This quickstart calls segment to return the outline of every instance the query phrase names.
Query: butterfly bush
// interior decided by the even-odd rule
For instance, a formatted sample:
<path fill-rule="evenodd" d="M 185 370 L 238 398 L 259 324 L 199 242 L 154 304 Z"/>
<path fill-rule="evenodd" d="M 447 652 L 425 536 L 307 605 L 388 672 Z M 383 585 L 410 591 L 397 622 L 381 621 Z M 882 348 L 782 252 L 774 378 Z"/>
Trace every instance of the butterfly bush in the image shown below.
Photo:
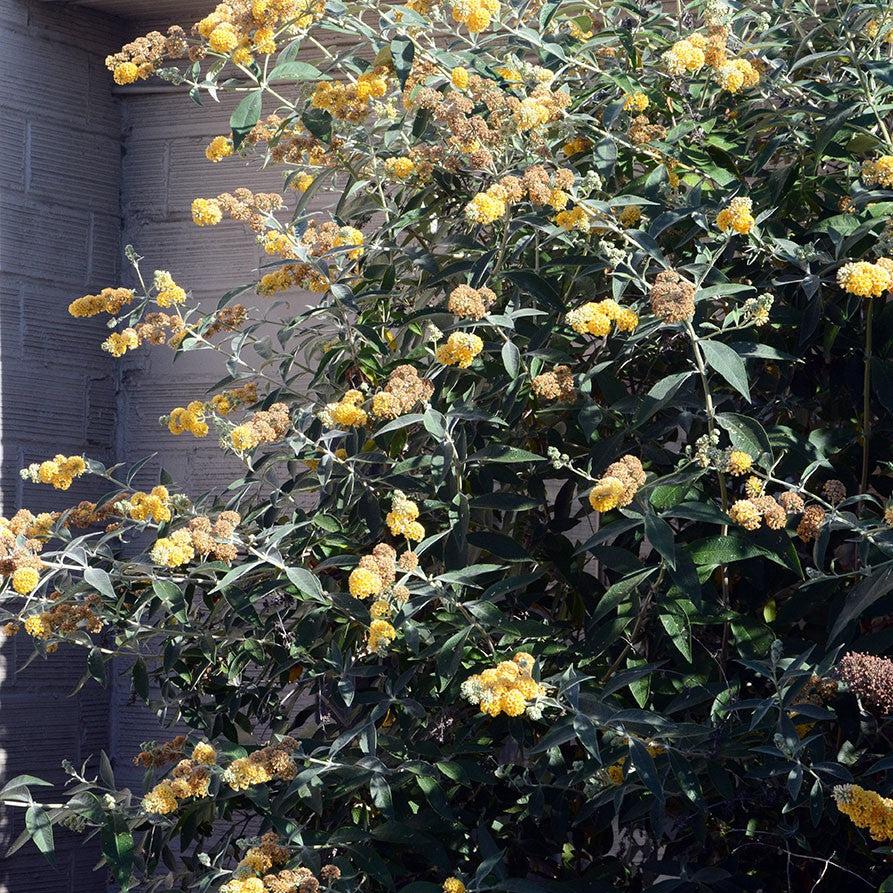
<path fill-rule="evenodd" d="M 138 246 L 126 249 L 133 277 L 72 301 L 70 316 L 107 318 L 106 352 L 214 350 L 227 372 L 208 394 L 195 387 L 160 419 L 158 437 L 202 438 L 237 472 L 221 491 L 191 499 L 189 482 L 147 478 L 144 461 L 107 467 L 88 456 L 55 455 L 22 470 L 25 480 L 62 490 L 87 475 L 105 495 L 58 512 L 0 518 L 0 597 L 6 634 L 30 638 L 39 656 L 68 641 L 86 649 L 88 674 L 101 682 L 127 669 L 134 694 L 160 716 L 159 736 L 131 758 L 147 772 L 143 792 L 120 788 L 108 758 L 69 769 L 71 786 L 38 799 L 33 776 L 11 780 L 0 800 L 26 810 L 26 840 L 51 853 L 55 825 L 99 835 L 104 864 L 122 890 L 197 890 L 218 893 L 557 891 L 887 889 L 893 826 L 889 647 L 893 625 L 893 509 L 890 499 L 893 392 L 893 20 L 882 4 L 659 4 L 410 0 L 404 5 L 297 0 L 232 0 L 192 26 L 140 37 L 106 60 L 118 85 L 157 77 L 186 87 L 195 103 L 231 102 L 231 128 L 206 146 L 208 165 L 253 164 L 282 173 L 280 191 L 195 195 L 193 239 L 214 242 L 216 225 L 233 220 L 264 258 L 212 306 L 194 300 L 182 270 L 144 270 Z"/>

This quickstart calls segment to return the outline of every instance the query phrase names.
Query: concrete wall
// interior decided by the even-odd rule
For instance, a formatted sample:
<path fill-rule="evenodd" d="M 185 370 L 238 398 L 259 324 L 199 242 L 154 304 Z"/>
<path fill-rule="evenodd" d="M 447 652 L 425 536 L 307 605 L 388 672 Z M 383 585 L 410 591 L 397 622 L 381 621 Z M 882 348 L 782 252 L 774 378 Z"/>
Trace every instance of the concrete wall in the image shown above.
<path fill-rule="evenodd" d="M 102 66 L 102 56 L 122 40 L 118 20 L 93 12 L 53 9 L 43 3 L 0 0 L 3 51 L 0 55 L 0 105 L 4 110 L 0 142 L 0 512 L 7 514 L 24 505 L 36 511 L 57 508 L 93 494 L 89 484 L 79 484 L 66 494 L 21 482 L 17 469 L 57 451 L 84 453 L 109 461 L 115 453 L 116 372 L 108 357 L 95 349 L 104 336 L 101 323 L 76 324 L 65 312 L 70 300 L 114 281 L 118 274 L 121 224 L 119 194 L 121 147 L 119 113 Z M 62 783 L 62 758 L 79 763 L 108 745 L 110 692 L 90 683 L 72 697 L 71 693 L 86 669 L 82 650 L 62 649 L 49 659 L 24 666 L 33 649 L 23 633 L 0 646 L 0 781 L 25 772 Z M 31 846 L 0 864 L 0 891 L 20 893 L 94 893 L 105 889 L 104 873 L 93 871 L 99 848 L 64 832 L 57 837 L 58 868 L 51 867 Z M 0 849 L 4 850 L 22 829 L 22 809 L 0 813 Z"/>

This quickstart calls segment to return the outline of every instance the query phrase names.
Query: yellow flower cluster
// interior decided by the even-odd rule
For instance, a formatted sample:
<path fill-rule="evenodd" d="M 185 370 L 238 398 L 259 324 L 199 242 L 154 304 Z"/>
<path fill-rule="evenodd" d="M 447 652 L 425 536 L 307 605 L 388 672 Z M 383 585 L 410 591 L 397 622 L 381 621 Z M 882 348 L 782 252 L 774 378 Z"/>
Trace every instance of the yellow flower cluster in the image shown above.
<path fill-rule="evenodd" d="M 638 316 L 632 309 L 623 307 L 612 299 L 605 299 L 598 302 L 588 302 L 569 312 L 566 316 L 566 322 L 576 332 L 580 334 L 588 333 L 598 337 L 605 337 L 610 333 L 612 325 L 620 332 L 633 332 L 638 325 Z"/>
<path fill-rule="evenodd" d="M 295 190 L 302 193 L 306 192 L 315 181 L 315 176 L 305 171 L 297 171 L 290 179 L 288 185 Z"/>
<path fill-rule="evenodd" d="M 746 88 L 750 88 L 757 85 L 760 79 L 759 72 L 749 60 L 741 58 L 730 60 L 717 69 L 716 74 L 722 89 L 730 93 L 735 94 Z"/>
<path fill-rule="evenodd" d="M 173 532 L 170 536 L 158 538 L 149 553 L 152 561 L 156 564 L 168 567 L 177 567 L 187 563 L 195 557 L 195 551 L 190 532 L 185 528 Z"/>
<path fill-rule="evenodd" d="M 26 566 L 17 568 L 13 573 L 11 578 L 12 586 L 16 593 L 24 595 L 29 593 L 36 589 L 39 584 L 39 571 L 33 567 Z"/>
<path fill-rule="evenodd" d="M 45 639 L 55 635 L 64 637 L 81 628 L 93 633 L 100 633 L 104 625 L 94 610 L 99 603 L 99 597 L 94 594 L 88 595 L 83 602 L 73 604 L 61 602 L 62 594 L 55 591 L 50 597 L 55 603 L 50 609 L 27 617 L 24 622 L 25 631 L 34 638 Z M 12 582 L 15 588 L 15 577 Z"/>
<path fill-rule="evenodd" d="M 467 69 L 461 66 L 456 66 L 451 69 L 450 75 L 450 79 L 452 86 L 459 90 L 464 90 L 468 89 L 470 81 L 469 73 Z"/>
<path fill-rule="evenodd" d="M 133 764 L 147 769 L 163 767 L 169 763 L 174 763 L 182 759 L 184 746 L 187 742 L 186 736 L 178 735 L 171 739 L 160 743 L 152 741 L 143 743 L 140 751 L 133 759 Z"/>
<path fill-rule="evenodd" d="M 747 499 L 735 501 L 729 510 L 729 516 L 733 522 L 750 531 L 758 529 L 762 521 L 769 529 L 779 530 L 786 526 L 787 518 L 787 513 L 784 507 L 771 496 L 763 495 L 758 495 Z"/>
<path fill-rule="evenodd" d="M 217 751 L 213 746 L 206 742 L 198 742 L 194 747 L 192 758 L 194 762 L 204 765 L 211 765 L 217 762 Z"/>
<path fill-rule="evenodd" d="M 656 317 L 664 322 L 672 324 L 691 319 L 695 310 L 695 287 L 674 269 L 667 269 L 660 272 L 656 277 L 649 294 L 652 311 Z"/>
<path fill-rule="evenodd" d="M 578 205 L 571 209 L 560 211 L 554 218 L 554 223 L 566 231 L 575 231 L 588 232 L 590 228 L 590 215 L 582 206 Z"/>
<path fill-rule="evenodd" d="M 8 519 L 0 515 L 0 578 L 10 578 L 15 591 L 23 595 L 32 591 L 39 585 L 40 571 L 44 566 L 39 554 L 58 515 L 49 513 L 42 513 L 36 516 L 26 509 L 21 509 Z"/>
<path fill-rule="evenodd" d="M 510 175 L 504 176 L 485 191 L 476 194 L 466 206 L 465 217 L 472 223 L 489 224 L 505 215 L 512 206 L 525 199 L 529 200 L 535 206 L 548 206 L 559 212 L 564 211 L 570 199 L 568 192 L 574 181 L 574 171 L 567 168 L 560 168 L 551 173 L 538 164 L 526 169 L 521 177 Z"/>
<path fill-rule="evenodd" d="M 159 307 L 166 308 L 182 304 L 186 301 L 186 291 L 176 283 L 168 271 L 156 270 L 154 274 L 153 285 L 156 291 L 155 300 Z"/>
<path fill-rule="evenodd" d="M 185 32 L 178 25 L 168 28 L 166 36 L 154 31 L 127 44 L 117 53 L 107 56 L 105 62 L 106 66 L 113 74 L 114 81 L 119 85 L 126 85 L 142 79 L 146 79 L 154 73 L 157 64 L 165 58 L 181 58 L 187 54 L 187 45 Z"/>
<path fill-rule="evenodd" d="M 363 556 L 360 560 L 357 567 L 352 570 L 348 579 L 348 587 L 351 594 L 354 598 L 364 599 L 374 596 L 379 596 L 393 586 L 396 580 L 397 557 L 396 552 L 390 545 L 382 543 L 375 546 L 370 555 Z"/>
<path fill-rule="evenodd" d="M 291 780 L 297 775 L 297 767 L 292 756 L 298 745 L 298 741 L 287 735 L 281 742 L 263 747 L 243 758 L 236 759 L 228 766 L 223 775 L 224 781 L 234 790 L 238 791 L 274 780 Z"/>
<path fill-rule="evenodd" d="M 71 302 L 68 308 L 69 314 L 76 318 L 89 318 L 104 312 L 114 316 L 126 305 L 132 302 L 134 295 L 133 289 L 123 288 L 105 288 L 97 295 L 86 295 Z"/>
<path fill-rule="evenodd" d="M 237 554 L 237 547 L 233 540 L 236 526 L 241 522 L 241 515 L 232 511 L 223 511 L 213 523 L 207 516 L 201 515 L 191 519 L 186 527 L 178 529 L 166 537 L 159 538 L 153 546 L 150 553 L 153 562 L 162 566 L 177 567 L 190 562 L 197 554 L 228 562 L 234 560 Z"/>
<path fill-rule="evenodd" d="M 471 34 L 475 34 L 487 29 L 494 18 L 498 18 L 500 11 L 500 5 L 499 0 L 452 0 L 452 14 L 454 21 L 465 25 Z"/>
<path fill-rule="evenodd" d="M 751 198 L 737 197 L 732 199 L 728 206 L 718 213 L 716 221 L 718 228 L 723 232 L 732 231 L 743 236 L 750 233 L 755 223 L 752 213 L 753 204 Z"/>
<path fill-rule="evenodd" d="M 545 693 L 544 687 L 531 677 L 535 661 L 533 656 L 525 652 L 517 652 L 511 661 L 502 661 L 497 666 L 486 669 L 481 673 L 470 677 L 462 683 L 461 690 L 463 696 L 470 702 L 479 706 L 481 712 L 493 717 L 504 713 L 511 717 L 517 717 L 529 710 L 536 700 Z"/>
<path fill-rule="evenodd" d="M 172 410 L 167 420 L 167 425 L 171 434 L 178 436 L 187 432 L 199 438 L 206 436 L 209 430 L 209 426 L 205 421 L 205 404 L 200 401 L 192 401 L 185 407 L 177 407 Z"/>
<path fill-rule="evenodd" d="M 880 36 L 883 29 L 883 40 L 889 44 L 893 44 L 893 31 L 889 27 L 889 17 L 886 13 L 880 21 L 876 19 L 869 20 L 865 25 L 864 33 L 870 40 L 874 40 Z"/>
<path fill-rule="evenodd" d="M 589 494 L 589 502 L 594 511 L 603 512 L 628 505 L 645 482 L 646 477 L 640 460 L 631 455 L 625 455 L 619 460 L 609 465 L 602 477 L 598 479 Z"/>
<path fill-rule="evenodd" d="M 391 157 L 385 161 L 385 169 L 388 175 L 392 178 L 401 181 L 408 179 L 415 172 L 416 168 L 414 161 L 407 156 Z"/>
<path fill-rule="evenodd" d="M 208 48 L 216 53 L 231 57 L 234 63 L 244 66 L 253 64 L 255 53 L 269 55 L 277 51 L 276 33 L 282 30 L 292 34 L 310 26 L 323 13 L 323 4 L 316 0 L 231 0 L 231 2 L 218 4 L 214 11 L 195 24 L 194 31 L 207 41 Z"/>
<path fill-rule="evenodd" d="M 496 221 L 505 215 L 507 208 L 505 200 L 498 185 L 493 185 L 487 191 L 476 194 L 465 208 L 465 216 L 471 223 L 487 225 Z"/>
<path fill-rule="evenodd" d="M 562 147 L 562 151 L 568 158 L 588 151 L 592 146 L 592 141 L 585 137 L 581 136 L 577 136 L 566 141 Z"/>
<path fill-rule="evenodd" d="M 128 327 L 118 332 L 112 333 L 101 345 L 102 349 L 109 353 L 116 358 L 120 358 L 129 350 L 136 349 L 140 344 L 140 340 L 139 335 L 136 329 L 132 327 Z"/>
<path fill-rule="evenodd" d="M 417 520 L 419 513 L 419 509 L 416 503 L 407 497 L 403 492 L 396 490 L 392 496 L 391 511 L 387 513 L 385 521 L 392 535 L 396 537 L 404 537 L 408 540 L 418 542 L 425 538 L 425 529 Z"/>
<path fill-rule="evenodd" d="M 863 184 L 869 187 L 878 186 L 888 189 L 893 188 L 893 155 L 883 155 L 877 159 L 864 161 L 861 166 L 861 177 Z"/>
<path fill-rule="evenodd" d="M 150 492 L 136 491 L 127 500 L 120 500 L 117 504 L 117 508 L 134 520 L 141 521 L 151 520 L 159 524 L 170 521 L 172 517 L 170 493 L 165 485 L 156 485 Z"/>
<path fill-rule="evenodd" d="M 274 832 L 267 832 L 261 837 L 258 845 L 248 848 L 239 863 L 237 873 L 248 871 L 261 875 L 270 871 L 273 867 L 281 865 L 288 861 L 291 853 L 287 847 L 280 845 L 278 835 Z"/>
<path fill-rule="evenodd" d="M 753 62 L 742 58 L 729 60 L 727 46 L 729 31 L 725 26 L 710 27 L 707 34 L 694 33 L 676 42 L 662 57 L 666 69 L 673 77 L 696 73 L 706 65 L 714 71 L 722 89 L 735 94 L 745 87 L 755 86 L 760 80 L 759 70 Z"/>
<path fill-rule="evenodd" d="M 256 402 L 258 397 L 256 384 L 252 383 L 247 384 L 226 390 L 218 394 L 213 395 L 206 405 L 222 416 L 226 416 L 236 408 Z"/>
<path fill-rule="evenodd" d="M 217 561 L 232 562 L 237 556 L 237 545 L 234 540 L 236 528 L 241 522 L 241 516 L 238 512 L 227 510 L 220 513 L 214 521 L 203 514 L 190 519 L 187 527 L 195 552 L 202 556 L 209 556 Z"/>
<path fill-rule="evenodd" d="M 854 784 L 835 785 L 832 793 L 838 810 L 845 815 L 859 828 L 867 830 L 873 840 L 882 843 L 893 840 L 893 799 L 881 796 L 877 793 Z"/>
<path fill-rule="evenodd" d="M 553 370 L 539 374 L 531 380 L 531 389 L 536 396 L 545 401 L 572 402 L 576 399 L 577 393 L 574 384 L 574 378 L 572 370 L 567 365 L 557 365 Z"/>
<path fill-rule="evenodd" d="M 380 653 L 387 650 L 387 649 L 396 637 L 397 633 L 393 625 L 388 620 L 380 619 L 373 619 L 370 625 L 367 640 L 367 647 L 370 653 Z"/>
<path fill-rule="evenodd" d="M 403 585 L 395 585 L 397 564 L 404 570 L 412 570 L 416 566 L 414 553 L 404 552 L 398 563 L 395 549 L 386 544 L 377 544 L 371 554 L 361 558 L 358 566 L 352 570 L 348 580 L 349 591 L 355 598 L 366 599 L 374 596 L 375 600 L 370 607 L 371 621 L 367 637 L 367 648 L 370 653 L 383 653 L 398 634 L 389 620 L 393 613 L 392 604 L 400 605 L 409 597 L 409 590 Z"/>
<path fill-rule="evenodd" d="M 75 479 L 84 474 L 87 469 L 85 459 L 81 456 L 71 456 L 67 457 L 58 453 L 53 459 L 31 464 L 27 468 L 20 471 L 20 476 L 24 479 L 36 483 L 49 484 L 59 490 L 68 490 Z"/>
<path fill-rule="evenodd" d="M 483 318 L 496 301 L 497 296 L 491 289 L 485 286 L 478 289 L 463 284 L 456 287 L 451 292 L 448 299 L 447 309 L 456 316 L 478 321 Z"/>
<path fill-rule="evenodd" d="M 848 293 L 862 297 L 878 297 L 893 287 L 893 260 L 884 257 L 873 263 L 866 261 L 849 262 L 840 267 L 837 273 L 837 284 Z"/>
<path fill-rule="evenodd" d="M 223 218 L 223 213 L 219 204 L 216 199 L 195 198 L 192 203 L 191 208 L 192 218 L 194 223 L 199 226 L 213 226 L 219 224 Z"/>
<path fill-rule="evenodd" d="M 371 412 L 375 417 L 392 419 L 411 411 L 419 405 L 427 403 L 433 395 L 434 385 L 427 379 L 421 378 L 413 365 L 401 364 L 391 372 L 383 389 L 372 396 Z"/>
<path fill-rule="evenodd" d="M 363 72 L 353 84 L 333 81 L 321 81 L 316 86 L 310 100 L 312 106 L 329 112 L 334 118 L 357 123 L 361 122 L 367 114 L 372 100 L 382 98 L 387 94 L 389 86 L 388 71 L 385 67 L 375 67 Z"/>
<path fill-rule="evenodd" d="M 300 243 L 313 257 L 321 257 L 332 252 L 338 252 L 350 260 L 358 260 L 364 253 L 364 237 L 361 231 L 353 227 L 328 222 L 318 226 L 311 223 L 300 238 Z M 331 285 L 330 279 L 311 264 L 301 262 L 281 266 L 261 278 L 256 291 L 262 295 L 270 295 L 285 291 L 293 287 L 299 287 L 318 293 L 325 293 Z M 291 231 L 282 232 L 271 230 L 263 234 L 261 242 L 267 253 L 289 258 L 297 258 L 296 239 Z"/>
<path fill-rule="evenodd" d="M 745 451 L 733 449 L 728 454 L 726 458 L 726 471 L 733 476 L 742 476 L 751 470 L 753 463 L 753 458 Z"/>
<path fill-rule="evenodd" d="M 436 360 L 446 366 L 457 366 L 461 368 L 468 368 L 472 363 L 474 359 L 483 349 L 483 341 L 476 334 L 465 332 L 452 332 L 444 344 L 438 347 L 435 353 Z"/>
<path fill-rule="evenodd" d="M 244 877 L 242 878 L 234 878 L 222 885 L 220 889 L 220 893 L 269 893 L 262 879 L 257 877 Z"/>
<path fill-rule="evenodd" d="M 816 540 L 820 534 L 826 519 L 826 512 L 820 505 L 811 505 L 803 509 L 802 516 L 797 528 L 797 536 L 804 542 L 810 542 Z"/>
<path fill-rule="evenodd" d="M 637 225 L 642 220 L 642 210 L 640 206 L 635 204 L 627 204 L 621 209 L 618 215 L 618 220 L 624 228 L 631 228 Z"/>
<path fill-rule="evenodd" d="M 288 405 L 283 403 L 273 403 L 268 410 L 256 412 L 245 422 L 235 427 L 230 433 L 230 441 L 234 449 L 240 452 L 250 450 L 262 443 L 273 443 L 283 438 L 291 426 L 291 422 Z"/>
<path fill-rule="evenodd" d="M 466 893 L 466 886 L 460 879 L 453 876 L 446 879 L 442 886 L 443 893 Z"/>
<path fill-rule="evenodd" d="M 234 147 L 231 138 L 227 136 L 220 135 L 214 137 L 205 149 L 205 157 L 214 164 L 234 154 Z"/>
<path fill-rule="evenodd" d="M 360 405 L 364 399 L 363 393 L 355 388 L 346 392 L 338 402 L 329 403 L 319 414 L 320 418 L 327 427 L 352 428 L 364 426 L 368 420 L 368 414 Z"/>
<path fill-rule="evenodd" d="M 641 112 L 648 108 L 650 101 L 648 97 L 644 92 L 637 91 L 626 95 L 625 94 L 623 107 L 625 111 L 632 112 Z"/>
<path fill-rule="evenodd" d="M 695 45 L 693 41 L 687 38 L 680 40 L 673 44 L 671 48 L 664 53 L 662 59 L 669 73 L 675 76 L 680 76 L 686 73 L 694 73 L 700 70 L 705 63 L 705 54 L 703 49 Z"/>
<path fill-rule="evenodd" d="M 143 798 L 142 807 L 145 813 L 165 815 L 176 811 L 181 801 L 194 797 L 198 798 L 207 797 L 211 776 L 208 765 L 184 758 L 172 770 L 171 778 L 163 781 L 153 787 Z"/>

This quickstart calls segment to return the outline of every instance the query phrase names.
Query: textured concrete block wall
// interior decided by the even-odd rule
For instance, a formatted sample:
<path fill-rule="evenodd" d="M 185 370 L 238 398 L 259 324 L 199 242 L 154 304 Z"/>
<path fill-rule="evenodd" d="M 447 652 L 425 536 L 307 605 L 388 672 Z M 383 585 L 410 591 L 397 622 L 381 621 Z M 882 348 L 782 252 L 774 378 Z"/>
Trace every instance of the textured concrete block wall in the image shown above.
<path fill-rule="evenodd" d="M 96 349 L 104 336 L 101 323 L 74 323 L 65 312 L 70 300 L 117 279 L 121 227 L 119 193 L 121 148 L 119 111 L 102 67 L 102 56 L 122 39 L 117 21 L 109 17 L 25 0 L 0 0 L 3 51 L 0 55 L 0 104 L 4 108 L 0 155 L 0 513 L 10 514 L 23 505 L 37 511 L 54 509 L 94 494 L 89 485 L 78 484 L 65 494 L 23 483 L 16 472 L 24 465 L 60 451 L 111 460 L 115 452 L 116 372 L 108 357 Z M 110 692 L 92 684 L 70 696 L 85 669 L 83 651 L 63 648 L 48 660 L 25 665 L 32 649 L 22 633 L 0 646 L 0 782 L 24 771 L 58 782 L 64 781 L 61 760 L 82 761 L 108 745 Z M 72 835 L 58 835 L 58 868 L 53 868 L 31 847 L 0 863 L 0 891 L 12 893 L 94 893 L 105 889 L 104 873 L 91 871 L 98 858 L 98 848 Z M 0 817 L 0 849 L 4 849 L 22 830 L 22 809 L 8 809 Z"/>

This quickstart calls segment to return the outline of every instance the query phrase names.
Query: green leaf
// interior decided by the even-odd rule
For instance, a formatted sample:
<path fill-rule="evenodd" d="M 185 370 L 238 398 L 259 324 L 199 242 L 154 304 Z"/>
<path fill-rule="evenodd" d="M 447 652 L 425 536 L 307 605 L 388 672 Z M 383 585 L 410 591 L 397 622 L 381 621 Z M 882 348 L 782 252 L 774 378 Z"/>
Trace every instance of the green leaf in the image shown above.
<path fill-rule="evenodd" d="M 399 417 L 377 429 L 375 433 L 376 437 L 404 428 L 422 421 L 425 416 L 420 413 L 410 413 Z"/>
<path fill-rule="evenodd" d="M 681 387 L 693 373 L 689 371 L 669 375 L 657 382 L 647 393 L 637 411 L 633 427 L 638 427 L 670 402 Z"/>
<path fill-rule="evenodd" d="M 446 583 L 455 583 L 464 584 L 481 576 L 497 571 L 504 570 L 504 566 L 499 564 L 475 564 L 459 570 L 451 571 L 442 574 L 435 578 L 437 582 Z"/>
<path fill-rule="evenodd" d="M 513 379 L 517 378 L 520 370 L 520 352 L 517 346 L 511 341 L 506 341 L 502 348 L 501 353 L 503 364 L 510 378 Z"/>
<path fill-rule="evenodd" d="M 34 804 L 25 811 L 25 825 L 30 837 L 40 851 L 51 861 L 55 861 L 54 839 L 52 823 L 48 809 L 40 804 Z"/>
<path fill-rule="evenodd" d="M 672 643 L 686 660 L 691 664 L 693 657 L 691 642 L 691 628 L 687 617 L 682 610 L 671 613 L 660 613 L 659 618 Z"/>
<path fill-rule="evenodd" d="M 322 74 L 319 69 L 309 63 L 297 61 L 288 61 L 278 65 L 269 73 L 268 81 L 276 81 L 283 80 L 290 81 L 329 80 L 328 76 Z"/>
<path fill-rule="evenodd" d="M 588 752 L 594 758 L 601 764 L 601 757 L 596 726 L 589 716 L 578 712 L 574 717 L 574 729 L 578 739 Z"/>
<path fill-rule="evenodd" d="M 515 447 L 493 444 L 475 453 L 469 457 L 469 461 L 476 461 L 494 463 L 510 463 L 543 462 L 545 458 L 529 451 Z"/>
<path fill-rule="evenodd" d="M 233 111 L 230 120 L 230 125 L 233 135 L 233 143 L 236 149 L 259 120 L 262 108 L 262 90 L 259 88 L 246 94 Z"/>
<path fill-rule="evenodd" d="M 750 402 L 750 396 L 748 380 L 745 362 L 732 348 L 721 342 L 709 340 L 700 340 L 699 344 L 707 364 Z"/>
<path fill-rule="evenodd" d="M 332 124 L 331 116 L 326 110 L 306 107 L 301 116 L 301 120 L 304 125 L 311 134 L 322 140 L 327 140 L 331 134 Z"/>
<path fill-rule="evenodd" d="M 542 504 L 539 500 L 522 494 L 506 492 L 495 492 L 474 496 L 471 501 L 471 506 L 477 508 L 487 508 L 505 511 L 520 511 L 538 508 Z"/>
<path fill-rule="evenodd" d="M 771 463 L 774 459 L 771 444 L 767 433 L 760 423 L 754 419 L 736 413 L 724 412 L 716 414 L 716 422 L 728 433 L 733 446 L 746 452 L 756 459 L 762 454 L 767 454 Z"/>
<path fill-rule="evenodd" d="M 829 635 L 829 644 L 834 642 L 850 622 L 859 617 L 878 600 L 888 594 L 893 588 L 893 564 L 886 564 L 872 573 L 853 588 L 836 619 Z"/>
<path fill-rule="evenodd" d="M 107 596 L 108 598 L 115 599 L 115 590 L 108 573 L 102 569 L 89 567 L 84 572 L 84 581 L 103 595 Z"/>
<path fill-rule="evenodd" d="M 319 580 L 313 573 L 304 568 L 291 567 L 284 570 L 289 581 L 300 591 L 317 598 L 323 597 L 324 593 Z"/>
<path fill-rule="evenodd" d="M 149 691 L 149 679 L 146 665 L 142 658 L 138 658 L 135 662 L 132 669 L 132 679 L 134 691 L 145 701 L 148 701 Z"/>
<path fill-rule="evenodd" d="M 0 791 L 0 801 L 11 799 L 21 799 L 24 794 L 29 796 L 27 788 L 31 786 L 45 786 L 52 787 L 53 784 L 31 775 L 23 774 L 14 777 L 8 781 Z"/>
<path fill-rule="evenodd" d="M 404 88 L 410 73 L 415 55 L 415 47 L 413 41 L 406 37 L 397 37 L 392 40 L 390 44 L 390 53 L 394 69 L 402 90 Z"/>
<path fill-rule="evenodd" d="M 666 561 L 671 568 L 675 569 L 676 561 L 674 534 L 672 529 L 668 523 L 656 515 L 649 509 L 645 515 L 644 524 L 645 536 L 648 541 Z"/>
<path fill-rule="evenodd" d="M 690 544 L 690 554 L 696 566 L 703 572 L 708 572 L 719 566 L 759 557 L 764 557 L 790 569 L 796 573 L 800 573 L 799 566 L 787 551 L 781 551 L 776 542 L 772 548 L 759 543 L 756 537 L 750 537 L 741 532 L 733 531 L 728 534 L 698 540 Z"/>
<path fill-rule="evenodd" d="M 618 157 L 617 147 L 615 141 L 609 137 L 605 137 L 594 146 L 592 151 L 594 168 L 603 178 L 607 178 L 611 176 Z"/>
<path fill-rule="evenodd" d="M 112 870 L 113 875 L 124 893 L 128 890 L 132 872 L 134 857 L 134 841 L 123 816 L 117 813 L 110 815 L 101 832 L 102 851 Z"/>
<path fill-rule="evenodd" d="M 629 751 L 631 763 L 648 789 L 658 798 L 663 798 L 663 790 L 654 760 L 643 743 L 632 737 L 629 743 Z"/>

